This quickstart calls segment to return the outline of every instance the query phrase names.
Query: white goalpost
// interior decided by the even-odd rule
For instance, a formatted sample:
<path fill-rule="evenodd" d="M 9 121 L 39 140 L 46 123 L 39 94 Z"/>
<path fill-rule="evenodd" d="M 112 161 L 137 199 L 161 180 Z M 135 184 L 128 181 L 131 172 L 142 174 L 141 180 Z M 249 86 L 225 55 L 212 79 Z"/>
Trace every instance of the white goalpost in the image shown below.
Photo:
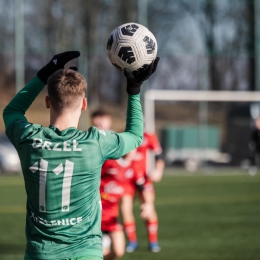
<path fill-rule="evenodd" d="M 168 90 L 149 90 L 145 92 L 144 102 L 145 118 L 146 122 L 145 129 L 151 131 L 155 131 L 155 101 L 191 101 L 222 102 L 260 102 L 260 91 L 200 91 L 190 91 Z"/>
<path fill-rule="evenodd" d="M 260 102 L 260 91 L 191 91 L 169 90 L 149 90 L 145 92 L 144 98 L 145 126 L 145 130 L 149 132 L 155 132 L 155 102 L 158 101 L 181 101 L 188 102 L 186 101 L 195 102 L 249 102 L 251 103 L 256 102 Z M 206 154 L 202 152 L 204 151 L 199 151 L 199 148 L 195 151 L 188 151 L 189 155 L 195 155 L 199 161 Z M 220 158 L 220 153 L 216 151 L 207 151 L 210 158 L 216 158 L 216 162 L 219 159 L 220 162 L 225 157 Z M 183 156 L 183 150 L 181 153 L 179 150 L 179 157 L 183 159 L 187 154 Z M 176 154 L 178 151 L 174 150 L 171 154 Z"/>

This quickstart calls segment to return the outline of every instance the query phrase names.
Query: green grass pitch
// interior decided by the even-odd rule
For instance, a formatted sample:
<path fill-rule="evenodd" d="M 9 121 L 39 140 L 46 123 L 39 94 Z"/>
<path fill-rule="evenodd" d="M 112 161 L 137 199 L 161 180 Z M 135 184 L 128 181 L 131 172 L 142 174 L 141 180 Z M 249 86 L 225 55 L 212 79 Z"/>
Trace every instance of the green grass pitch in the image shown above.
<path fill-rule="evenodd" d="M 260 260 L 260 174 L 253 177 L 245 175 L 225 175 L 216 174 L 211 176 L 198 174 L 193 176 L 177 176 L 168 171 L 161 183 L 156 185 L 156 205 L 160 221 L 159 234 L 162 251 L 158 253 L 148 253 L 145 228 L 142 222 L 138 217 L 139 211 L 139 204 L 134 205 L 137 218 L 139 245 L 138 251 L 124 256 L 123 260 L 201 260 Z M 25 236 L 24 232 L 25 218 L 25 193 L 22 177 L 0 177 L 0 260 L 17 260 L 22 259 L 25 246 Z"/>

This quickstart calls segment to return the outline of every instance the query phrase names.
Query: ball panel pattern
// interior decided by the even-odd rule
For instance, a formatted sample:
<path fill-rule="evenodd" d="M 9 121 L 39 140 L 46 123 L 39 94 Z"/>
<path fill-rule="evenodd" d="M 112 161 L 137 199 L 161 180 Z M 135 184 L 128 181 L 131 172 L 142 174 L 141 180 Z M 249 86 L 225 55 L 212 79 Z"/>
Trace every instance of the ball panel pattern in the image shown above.
<path fill-rule="evenodd" d="M 135 24 L 128 24 L 125 26 L 121 27 L 121 31 L 123 35 L 133 36 L 136 31 L 140 27 Z"/>
<path fill-rule="evenodd" d="M 108 39 L 107 44 L 107 50 L 111 50 L 113 42 L 113 35 L 112 33 Z"/>
<path fill-rule="evenodd" d="M 109 59 L 113 65 L 117 68 L 121 70 L 127 68 L 134 73 L 138 73 L 144 69 L 156 58 L 157 52 L 157 43 L 155 38 L 153 34 L 145 27 L 139 24 L 133 23 L 128 23 L 120 26 L 115 29 L 111 34 L 108 40 L 107 45 L 107 54 Z"/>
<path fill-rule="evenodd" d="M 125 47 L 121 47 L 118 53 L 118 55 L 120 58 L 121 59 L 126 62 L 126 63 L 131 64 L 136 61 L 135 56 L 131 47 L 129 46 Z"/>

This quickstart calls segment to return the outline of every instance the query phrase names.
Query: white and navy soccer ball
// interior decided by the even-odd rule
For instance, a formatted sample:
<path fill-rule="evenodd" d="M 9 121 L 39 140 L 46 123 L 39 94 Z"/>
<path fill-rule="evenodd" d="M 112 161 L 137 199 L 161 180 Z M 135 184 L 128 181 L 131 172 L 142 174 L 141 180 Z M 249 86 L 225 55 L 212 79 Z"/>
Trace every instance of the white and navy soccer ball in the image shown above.
<path fill-rule="evenodd" d="M 107 54 L 109 59 L 114 66 L 120 70 L 122 70 L 125 68 L 129 69 L 134 74 L 139 72 L 146 68 L 156 57 L 157 53 L 157 43 L 156 39 L 152 33 L 145 26 L 135 23 L 126 23 L 116 28 L 111 34 L 108 40 L 107 45 Z"/>

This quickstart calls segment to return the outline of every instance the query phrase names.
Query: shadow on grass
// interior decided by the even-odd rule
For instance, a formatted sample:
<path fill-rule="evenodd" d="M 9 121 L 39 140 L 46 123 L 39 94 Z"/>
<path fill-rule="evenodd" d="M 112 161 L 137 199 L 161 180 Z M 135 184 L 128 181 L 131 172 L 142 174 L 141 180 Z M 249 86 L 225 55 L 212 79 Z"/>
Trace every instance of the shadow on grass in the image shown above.
<path fill-rule="evenodd" d="M 20 253 L 18 254 L 24 253 L 25 249 L 25 245 L 12 245 L 4 244 L 0 244 L 0 255 L 9 254 L 13 254 Z"/>

